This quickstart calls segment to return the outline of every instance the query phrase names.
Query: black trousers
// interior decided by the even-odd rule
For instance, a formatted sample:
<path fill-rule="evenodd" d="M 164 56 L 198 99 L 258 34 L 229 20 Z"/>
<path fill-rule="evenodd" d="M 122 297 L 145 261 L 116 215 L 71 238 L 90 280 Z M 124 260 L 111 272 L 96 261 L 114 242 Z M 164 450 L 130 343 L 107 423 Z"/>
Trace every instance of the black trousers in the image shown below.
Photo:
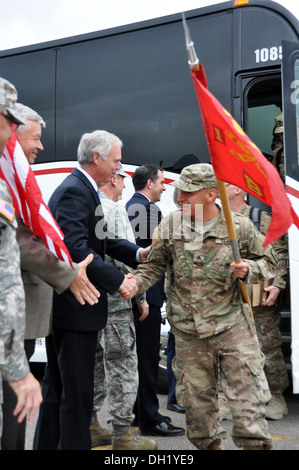
<path fill-rule="evenodd" d="M 160 308 L 149 304 L 149 315 L 143 322 L 139 321 L 140 314 L 136 305 L 133 306 L 136 334 L 136 341 L 138 361 L 139 384 L 136 402 L 134 407 L 135 421 L 141 430 L 150 428 L 162 422 L 164 418 L 159 412 L 159 401 L 156 392 L 156 388 L 159 366 L 161 317 Z"/>
<path fill-rule="evenodd" d="M 17 404 L 17 397 L 13 390 L 8 383 L 9 382 L 3 380 L 3 404 L 2 408 L 3 418 L 3 424 L 1 440 L 1 450 L 25 450 L 26 421 L 26 417 L 21 423 L 17 422 L 18 417 L 13 415 L 13 412 Z M 25 340 L 24 347 L 28 362 L 34 352 L 35 346 L 35 339 L 30 340 Z"/>
<path fill-rule="evenodd" d="M 42 388 L 43 402 L 40 407 L 40 411 L 34 439 L 34 450 L 91 450 L 91 442 L 89 429 L 93 404 L 93 397 L 95 354 L 98 332 L 92 332 L 70 331 L 53 328 L 52 335 L 46 341 L 48 360 L 45 371 Z"/>

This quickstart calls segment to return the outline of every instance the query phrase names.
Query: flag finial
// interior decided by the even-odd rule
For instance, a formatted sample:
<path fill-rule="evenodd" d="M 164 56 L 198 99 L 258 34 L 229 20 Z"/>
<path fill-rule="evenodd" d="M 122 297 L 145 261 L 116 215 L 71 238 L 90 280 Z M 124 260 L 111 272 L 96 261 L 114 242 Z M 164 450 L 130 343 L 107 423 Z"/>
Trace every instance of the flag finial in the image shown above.
<path fill-rule="evenodd" d="M 192 41 L 189 29 L 187 23 L 185 19 L 184 13 L 182 13 L 182 18 L 185 35 L 186 46 L 189 60 L 188 61 L 190 68 L 196 67 L 199 63 L 199 59 L 197 57 L 195 50 L 193 41 Z"/>

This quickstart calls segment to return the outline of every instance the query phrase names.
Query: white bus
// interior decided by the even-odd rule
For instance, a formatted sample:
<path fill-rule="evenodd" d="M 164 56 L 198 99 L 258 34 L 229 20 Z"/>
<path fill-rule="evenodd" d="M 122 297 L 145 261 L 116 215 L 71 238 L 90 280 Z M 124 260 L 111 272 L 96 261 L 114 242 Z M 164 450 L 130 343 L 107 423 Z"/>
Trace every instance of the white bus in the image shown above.
<path fill-rule="evenodd" d="M 47 124 L 43 134 L 44 151 L 39 154 L 38 163 L 33 168 L 39 180 L 46 202 L 54 189 L 76 164 L 76 149 L 82 133 L 102 128 L 117 134 L 124 141 L 123 160 L 125 170 L 132 174 L 137 165 L 154 162 L 164 168 L 167 182 L 177 177 L 182 167 L 192 163 L 210 161 L 199 110 L 188 65 L 181 14 L 168 16 L 120 27 L 0 52 L 0 75 L 14 83 L 19 93 L 19 101 L 30 106 L 42 115 Z M 299 155 L 298 151 L 299 139 L 299 22 L 291 12 L 272 0 L 235 0 L 184 12 L 198 56 L 206 71 L 209 89 L 238 122 L 253 141 L 265 155 L 272 155 L 271 144 L 275 116 L 284 111 L 284 145 L 286 168 L 286 189 L 295 210 L 299 213 Z M 299 234 L 297 228 L 291 227 L 289 234 L 289 259 L 290 301 L 287 295 L 280 306 L 284 356 L 292 362 L 293 392 L 299 393 L 299 275 Z M 164 214 L 173 208 L 172 192 L 169 187 L 161 206 Z M 123 200 L 128 200 L 134 189 L 128 181 Z M 252 201 L 249 196 L 249 202 L 262 206 L 259 201 Z"/>

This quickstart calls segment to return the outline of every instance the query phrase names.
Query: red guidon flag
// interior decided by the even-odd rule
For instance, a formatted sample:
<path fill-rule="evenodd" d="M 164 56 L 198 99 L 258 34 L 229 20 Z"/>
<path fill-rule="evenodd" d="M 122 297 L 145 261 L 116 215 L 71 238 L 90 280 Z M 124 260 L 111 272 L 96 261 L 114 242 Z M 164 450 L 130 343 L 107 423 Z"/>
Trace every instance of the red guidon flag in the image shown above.
<path fill-rule="evenodd" d="M 264 202 L 272 208 L 271 222 L 266 235 L 264 245 L 271 243 L 284 234 L 293 223 L 299 228 L 299 219 L 293 208 L 287 195 L 282 181 L 276 169 L 264 156 L 229 113 L 208 90 L 204 68 L 200 63 L 195 67 L 191 69 L 191 73 L 200 109 L 212 164 L 217 178 L 222 181 L 238 186 L 253 196 Z"/>
<path fill-rule="evenodd" d="M 49 250 L 55 254 L 61 260 L 67 262 L 72 266 L 72 260 L 63 240 L 64 237 L 52 214 L 42 199 L 42 195 L 34 174 L 20 145 L 15 132 L 12 132 L 12 137 L 8 142 L 6 147 L 0 160 L 0 177 L 6 181 L 10 189 L 14 207 L 26 226 L 30 228 L 34 234 L 42 239 Z"/>

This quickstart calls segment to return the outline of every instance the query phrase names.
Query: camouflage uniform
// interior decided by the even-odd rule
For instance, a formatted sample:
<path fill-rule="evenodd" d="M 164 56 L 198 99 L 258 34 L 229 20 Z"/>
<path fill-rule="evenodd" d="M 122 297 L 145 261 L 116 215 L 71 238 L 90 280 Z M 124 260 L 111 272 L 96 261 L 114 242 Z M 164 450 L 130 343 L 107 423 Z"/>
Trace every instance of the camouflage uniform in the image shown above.
<path fill-rule="evenodd" d="M 176 341 L 176 356 L 174 362 L 174 370 L 177 380 L 177 390 L 180 404 L 186 408 L 186 419 L 189 440 L 199 449 L 206 449 L 224 434 L 219 424 L 217 390 L 217 380 L 218 361 L 220 361 L 221 369 L 229 385 L 229 398 L 233 414 L 233 427 L 232 436 L 237 446 L 271 448 L 271 438 L 267 431 L 267 424 L 265 418 L 265 403 L 271 398 L 263 370 L 264 361 L 253 326 L 253 321 L 250 317 L 248 305 L 243 302 L 237 280 L 230 266 L 233 260 L 232 253 L 222 210 L 216 223 L 202 235 L 201 242 L 193 220 L 180 222 L 180 211 L 175 211 L 163 219 L 157 230 L 150 254 L 147 262 L 139 266 L 135 273 L 140 292 L 144 292 L 167 273 L 167 312 Z M 234 218 L 237 237 L 242 229 L 247 236 L 240 247 L 241 257 L 248 262 L 249 272 L 246 279 L 247 283 L 259 282 L 272 276 L 271 272 L 277 263 L 277 256 L 272 247 L 262 248 L 264 238 L 256 229 L 250 220 L 235 213 Z M 183 190 L 190 192 L 205 188 L 216 188 L 216 180 L 211 165 L 201 164 L 186 167 L 182 172 L 179 180 L 172 184 Z M 193 232 L 194 238 L 189 237 Z"/>
<path fill-rule="evenodd" d="M 274 152 L 273 160 L 273 164 L 277 170 L 284 183 L 285 180 L 285 169 L 284 154 L 283 143 L 278 135 L 279 133 L 283 133 L 283 113 L 280 113 L 275 119 L 275 128 L 274 126 L 272 145 L 271 147 Z"/>
<path fill-rule="evenodd" d="M 11 197 L 6 183 L 0 179 L 0 287 L 0 366 L 0 404 L 3 400 L 2 393 L 2 378 L 7 381 L 15 381 L 25 377 L 29 372 L 29 367 L 24 350 L 25 314 L 25 299 L 23 286 L 20 269 L 20 255 L 15 233 L 17 224 L 14 215 Z M 0 405 L 0 436 L 2 433 L 2 414 Z"/>
<path fill-rule="evenodd" d="M 250 286 L 251 300 L 257 334 L 260 343 L 261 349 L 265 356 L 265 372 L 271 392 L 275 394 L 282 394 L 289 384 L 286 366 L 281 349 L 282 340 L 279 328 L 280 320 L 280 315 L 275 306 L 262 306 L 262 302 L 264 283 Z M 283 290 L 286 288 L 287 276 L 287 263 L 288 249 L 286 235 L 273 242 L 273 246 L 280 260 L 278 265 L 275 270 L 275 278 L 268 282 L 268 285 L 273 285 Z M 259 229 L 264 236 L 268 229 L 271 218 L 269 214 L 265 211 L 261 211 L 261 215 Z M 250 215 L 251 206 L 244 204 L 239 213 L 247 217 L 251 216 Z"/>
<path fill-rule="evenodd" d="M 133 410 L 138 388 L 138 378 L 136 344 L 134 320 L 131 301 L 123 299 L 117 291 L 114 295 L 108 294 L 108 320 L 105 329 L 99 332 L 99 340 L 96 355 L 94 411 L 100 411 L 107 391 L 109 403 L 109 411 L 110 417 L 108 421 L 113 423 L 113 438 L 118 439 L 126 432 L 134 418 Z M 125 238 L 135 243 L 135 239 L 128 218 L 125 208 L 111 199 L 105 193 L 101 193 L 101 200 L 108 231 L 121 238 Z M 106 261 L 112 263 L 125 274 L 134 272 L 132 269 L 120 262 L 106 256 Z"/>

